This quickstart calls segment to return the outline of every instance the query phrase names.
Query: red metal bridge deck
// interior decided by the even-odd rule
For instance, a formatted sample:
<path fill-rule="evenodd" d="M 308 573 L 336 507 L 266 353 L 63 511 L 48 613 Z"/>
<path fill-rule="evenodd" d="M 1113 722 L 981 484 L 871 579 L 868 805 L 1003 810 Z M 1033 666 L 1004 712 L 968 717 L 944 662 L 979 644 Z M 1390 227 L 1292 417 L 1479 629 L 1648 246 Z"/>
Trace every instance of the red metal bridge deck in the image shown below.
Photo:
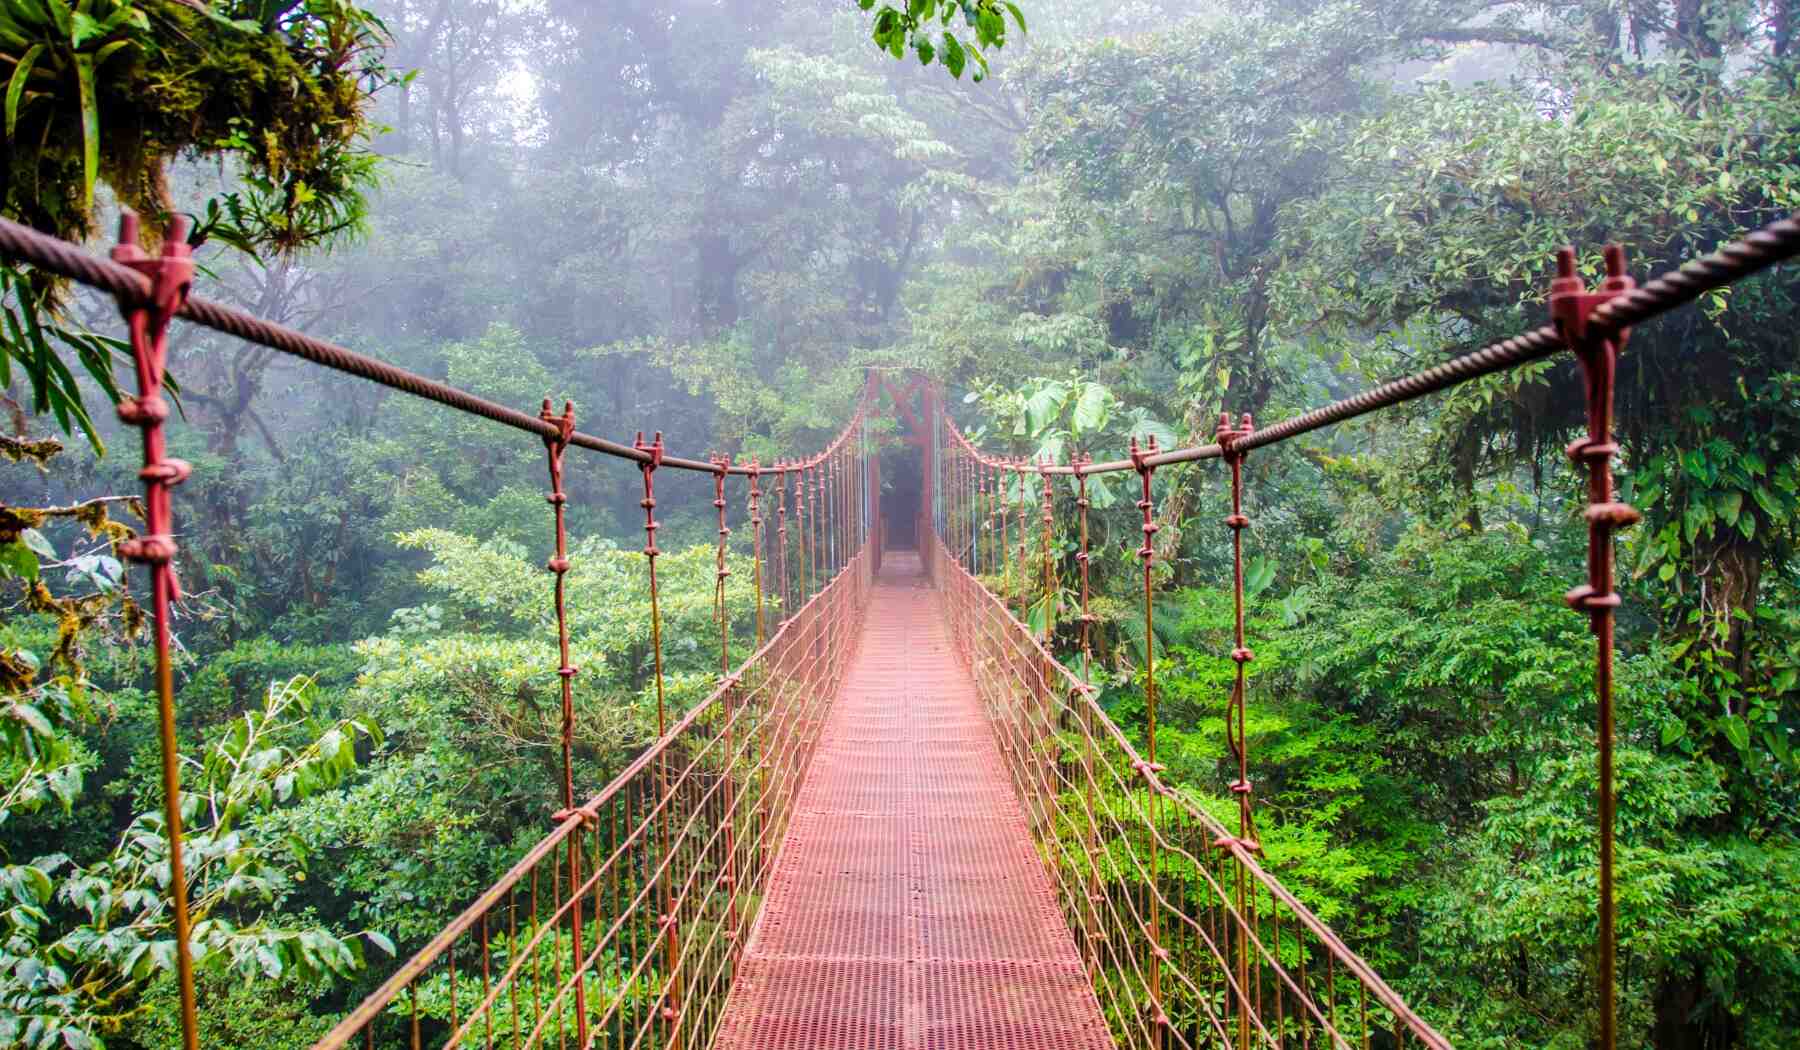
<path fill-rule="evenodd" d="M 1098 1005 L 967 670 L 950 643 L 937 593 L 922 576 L 916 554 L 888 553 L 865 615 L 861 643 L 825 726 L 772 877 L 768 899 L 750 939 L 715 1045 L 724 1048 L 932 1048 L 1035 1048 L 1079 1050 L 1112 1046 Z"/>

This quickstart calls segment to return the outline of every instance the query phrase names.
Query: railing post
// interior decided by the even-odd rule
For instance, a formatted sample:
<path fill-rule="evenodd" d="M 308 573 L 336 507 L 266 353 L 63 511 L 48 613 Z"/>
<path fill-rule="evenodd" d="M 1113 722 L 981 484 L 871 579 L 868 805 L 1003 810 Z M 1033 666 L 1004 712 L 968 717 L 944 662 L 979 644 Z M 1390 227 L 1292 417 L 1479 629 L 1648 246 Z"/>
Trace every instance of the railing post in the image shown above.
<path fill-rule="evenodd" d="M 1000 588 L 1004 601 L 1004 585 L 1001 579 L 1003 568 L 1003 556 L 1000 542 L 1004 527 L 999 511 L 1001 504 L 1001 474 L 996 463 L 990 461 L 984 464 L 986 479 L 986 494 L 983 529 L 988 550 L 984 565 L 986 572 Z M 1001 529 L 996 529 L 996 520 L 1001 520 Z"/>
<path fill-rule="evenodd" d="M 810 588 L 810 521 L 808 517 L 806 496 L 809 471 L 803 464 L 798 464 L 795 482 L 794 497 L 795 526 L 797 533 L 795 580 L 797 587 L 795 605 L 796 614 L 806 606 Z M 798 628 L 802 679 L 810 689 L 812 681 L 810 623 L 799 623 Z"/>
<path fill-rule="evenodd" d="M 790 600 L 788 577 L 788 537 L 787 516 L 788 494 L 788 467 L 785 461 L 777 460 L 775 466 L 778 478 L 778 494 L 776 539 L 778 591 L 781 608 L 780 621 L 791 618 L 794 607 Z"/>
<path fill-rule="evenodd" d="M 658 779 L 658 831 L 662 861 L 659 865 L 659 895 L 664 908 L 659 920 L 659 934 L 665 945 L 666 989 L 661 1014 L 673 1037 L 677 1037 L 681 1005 L 681 989 L 679 977 L 678 907 L 671 890 L 670 797 L 667 754 L 665 749 L 657 755 Z M 651 636 L 657 704 L 657 728 L 659 740 L 666 732 L 667 726 L 659 596 L 655 560 L 661 552 L 656 545 L 656 532 L 661 526 L 655 517 L 654 472 L 661 464 L 664 451 L 661 431 L 657 432 L 652 443 L 646 445 L 640 430 L 633 446 L 650 457 L 640 463 L 644 495 L 641 504 L 645 512 L 646 555 L 648 570 L 648 591 L 651 613 Z"/>
<path fill-rule="evenodd" d="M 1018 595 L 1020 607 L 1020 619 L 1029 624 L 1029 556 L 1026 519 L 1027 501 L 1027 477 L 1028 459 L 1021 457 L 1015 460 L 1015 471 L 1020 491 L 1020 498 L 1017 508 L 1017 524 L 1018 550 L 1016 561 L 1018 580 Z"/>
<path fill-rule="evenodd" d="M 970 571 L 971 575 L 980 576 L 983 562 L 982 542 L 987 532 L 986 510 L 988 502 L 987 498 L 985 470 L 979 462 L 972 459 L 972 468 L 974 476 L 974 503 L 971 524 L 972 541 L 971 546 Z"/>
<path fill-rule="evenodd" d="M 1039 473 L 1041 484 L 1040 500 L 1042 532 L 1042 591 L 1040 600 L 1043 608 L 1044 618 L 1041 639 L 1047 651 L 1050 642 L 1054 593 L 1054 579 L 1052 549 L 1053 535 L 1053 492 L 1048 471 L 1049 460 L 1046 456 L 1039 462 Z"/>
<path fill-rule="evenodd" d="M 554 553 L 545 566 L 554 576 L 554 600 L 558 632 L 561 709 L 560 743 L 563 769 L 562 806 L 552 817 L 558 825 L 576 813 L 572 752 L 574 727 L 573 680 L 578 670 L 572 663 L 566 604 L 566 575 L 570 568 L 567 550 L 566 510 L 567 496 L 563 487 L 563 458 L 576 425 L 572 402 L 567 402 L 560 416 L 552 412 L 550 398 L 544 398 L 539 418 L 556 428 L 556 435 L 544 437 L 551 491 L 546 498 L 554 513 Z M 569 835 L 567 853 L 571 930 L 571 962 L 575 974 L 574 995 L 579 1043 L 586 1044 L 588 1020 L 584 982 L 580 978 L 584 958 L 581 898 L 580 834 Z"/>
<path fill-rule="evenodd" d="M 163 425 L 170 409 L 162 394 L 166 371 L 169 323 L 184 304 L 192 284 L 194 265 L 183 219 L 176 217 L 167 227 L 158 258 L 149 257 L 139 246 L 139 217 L 127 210 L 121 217 L 119 241 L 110 257 L 150 279 L 149 297 L 144 300 L 119 299 L 120 309 L 127 323 L 139 394 L 121 401 L 116 408 L 121 421 L 142 431 L 143 465 L 138 475 L 145 485 L 145 534 L 117 545 L 121 558 L 149 566 L 151 576 L 164 814 L 170 861 L 169 894 L 175 929 L 177 975 L 184 1050 L 198 1050 L 198 1027 L 180 790 L 180 773 L 173 690 L 171 604 L 182 597 L 173 562 L 176 555 L 170 490 L 191 475 L 190 464 L 167 456 Z"/>
<path fill-rule="evenodd" d="M 1227 850 L 1234 843 L 1253 853 L 1261 849 L 1253 829 L 1252 786 L 1248 776 L 1248 745 L 1245 726 L 1246 720 L 1247 666 L 1255 657 L 1246 644 L 1243 531 L 1250 523 L 1242 508 L 1244 451 L 1235 446 L 1253 432 L 1252 416 L 1244 414 L 1238 427 L 1233 428 L 1229 413 L 1222 413 L 1215 437 L 1223 451 L 1222 457 L 1230 467 L 1232 510 L 1224 523 L 1232 530 L 1234 579 L 1234 648 L 1231 655 L 1235 665 L 1234 687 L 1226 714 L 1227 743 L 1237 766 L 1238 777 L 1230 786 L 1239 801 L 1239 836 L 1220 840 L 1214 845 Z M 1253 1012 L 1249 984 L 1251 902 L 1246 900 L 1247 874 L 1240 863 L 1236 876 L 1236 904 L 1240 920 L 1236 945 L 1239 1050 L 1248 1050 Z"/>
<path fill-rule="evenodd" d="M 1585 466 L 1588 474 L 1588 580 L 1565 595 L 1570 608 L 1587 613 L 1596 641 L 1595 675 L 1598 755 L 1598 981 L 1600 1050 L 1616 1048 L 1616 914 L 1614 894 L 1614 827 L 1615 821 L 1613 663 L 1615 611 L 1622 601 L 1614 588 L 1614 531 L 1642 520 L 1638 511 L 1614 498 L 1611 462 L 1619 450 L 1612 436 L 1617 358 L 1629 336 L 1629 328 L 1608 337 L 1589 333 L 1587 323 L 1592 312 L 1605 302 L 1630 291 L 1636 284 L 1626 273 L 1623 247 L 1610 244 L 1605 251 L 1606 278 L 1597 292 L 1589 292 L 1576 270 L 1576 252 L 1567 246 L 1558 252 L 1558 276 L 1553 282 L 1548 306 L 1559 332 L 1580 363 L 1585 389 L 1587 434 L 1569 445 L 1566 452 L 1578 467 Z"/>
<path fill-rule="evenodd" d="M 1077 483 L 1077 506 L 1079 522 L 1079 546 L 1077 562 L 1079 568 L 1081 612 L 1079 617 L 1082 676 L 1081 713 L 1083 788 L 1087 830 L 1085 845 L 1088 864 L 1088 876 L 1085 889 L 1086 905 L 1083 947 L 1087 957 L 1090 982 L 1097 979 L 1101 962 L 1095 938 L 1100 925 L 1098 911 L 1100 899 L 1098 864 L 1098 825 L 1095 819 L 1095 747 L 1091 689 L 1091 632 L 1097 618 L 1090 610 L 1089 500 L 1086 469 L 1092 458 L 1078 453 L 1071 460 Z"/>
<path fill-rule="evenodd" d="M 1141 480 L 1141 497 L 1137 504 L 1142 516 L 1143 546 L 1136 552 L 1142 563 L 1142 579 L 1145 651 L 1146 752 L 1140 772 L 1148 794 L 1151 825 L 1148 848 L 1150 873 L 1146 909 L 1149 914 L 1146 931 L 1151 947 L 1149 984 L 1153 1047 L 1161 1048 L 1169 1019 L 1163 1005 L 1161 987 L 1161 965 L 1168 953 L 1161 943 L 1160 872 L 1160 781 L 1154 776 L 1164 768 L 1157 762 L 1157 704 L 1154 652 L 1153 577 L 1154 535 L 1160 529 L 1153 521 L 1152 477 L 1155 468 L 1146 461 L 1158 451 L 1155 436 L 1151 434 L 1147 450 L 1140 448 L 1135 436 L 1131 440 L 1130 459 Z"/>
<path fill-rule="evenodd" d="M 730 946 L 728 950 L 735 954 L 739 946 L 735 943 L 737 922 L 737 878 L 735 824 L 736 780 L 736 685 L 732 678 L 729 651 L 729 610 L 727 598 L 727 582 L 731 574 L 727 566 L 727 549 L 731 530 L 727 524 L 727 502 L 724 489 L 732 457 L 724 456 L 714 460 L 715 505 L 718 521 L 716 556 L 715 614 L 720 630 L 720 675 L 723 688 L 721 709 L 725 724 L 721 769 L 724 824 L 722 831 L 725 870 L 720 879 L 726 895 L 726 926 L 724 935 Z M 758 622 L 760 626 L 760 561 L 757 566 Z M 755 506 L 755 470 L 752 466 L 751 506 Z M 756 527 L 753 523 L 752 549 L 754 558 Z"/>
<path fill-rule="evenodd" d="M 756 605 L 755 624 L 757 650 L 766 642 L 763 555 L 764 534 L 760 503 L 760 484 L 761 468 L 758 459 L 753 455 L 750 466 L 749 513 L 752 529 L 753 574 Z"/>
<path fill-rule="evenodd" d="M 996 516 L 999 526 L 996 566 L 996 579 L 1003 605 L 1010 608 L 1011 597 L 1008 591 L 1008 562 L 1010 558 L 1010 546 L 1008 542 L 1008 514 L 1007 501 L 1010 495 L 1010 488 L 1007 481 L 1008 461 L 1003 458 L 995 465 L 996 505 Z"/>

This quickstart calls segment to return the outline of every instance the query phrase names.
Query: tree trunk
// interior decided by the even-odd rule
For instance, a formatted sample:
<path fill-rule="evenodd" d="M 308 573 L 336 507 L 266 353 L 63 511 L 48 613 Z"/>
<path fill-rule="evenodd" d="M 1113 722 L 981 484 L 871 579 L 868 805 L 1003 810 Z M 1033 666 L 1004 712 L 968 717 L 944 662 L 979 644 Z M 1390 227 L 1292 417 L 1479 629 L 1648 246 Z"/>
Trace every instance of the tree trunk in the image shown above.
<path fill-rule="evenodd" d="M 737 322 L 739 314 L 736 281 L 742 262 L 732 249 L 729 237 L 720 233 L 702 232 L 694 238 L 697 271 L 692 323 L 697 336 L 709 336 L 729 328 Z"/>
<path fill-rule="evenodd" d="M 1712 626 L 1716 632 L 1709 640 L 1727 650 L 1731 668 L 1741 676 L 1746 672 L 1748 634 L 1755 617 L 1764 552 L 1760 543 L 1745 539 L 1737 530 L 1721 527 L 1712 539 L 1700 541 L 1695 552 L 1695 565 L 1702 583 L 1701 605 L 1704 624 Z M 1766 530 L 1768 524 L 1759 522 Z"/>
<path fill-rule="evenodd" d="M 1651 1046 L 1656 1050 L 1733 1050 L 1744 1043 L 1741 1027 L 1715 996 L 1709 995 L 1703 975 L 1696 970 L 1681 975 L 1667 974 L 1659 983 L 1656 991 L 1654 1020 L 1651 1035 Z"/>

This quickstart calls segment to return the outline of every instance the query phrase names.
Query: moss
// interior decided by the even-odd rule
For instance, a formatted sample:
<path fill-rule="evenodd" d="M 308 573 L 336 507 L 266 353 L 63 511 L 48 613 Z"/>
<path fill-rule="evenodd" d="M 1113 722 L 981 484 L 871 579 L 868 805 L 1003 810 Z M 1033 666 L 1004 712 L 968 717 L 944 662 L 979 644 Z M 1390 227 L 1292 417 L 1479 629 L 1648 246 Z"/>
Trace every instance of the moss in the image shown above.
<path fill-rule="evenodd" d="M 55 438 L 30 439 L 0 435 L 0 455 L 15 463 L 30 460 L 41 470 L 46 468 L 50 460 L 63 451 L 63 444 Z"/>
<path fill-rule="evenodd" d="M 23 530 L 39 528 L 49 517 L 44 511 L 33 508 L 21 508 L 0 506 L 0 542 L 10 542 L 17 539 Z"/>
<path fill-rule="evenodd" d="M 328 198 L 355 195 L 355 164 L 348 161 L 366 127 L 361 48 L 369 42 L 358 11 L 347 9 L 316 33 L 294 35 L 292 43 L 276 32 L 248 30 L 173 0 L 137 0 L 135 6 L 148 17 L 145 28 L 123 27 L 117 36 L 132 40 L 98 68 L 96 90 L 100 137 L 98 174 L 121 201 L 147 215 L 158 229 L 173 209 L 165 172 L 168 161 L 179 156 L 237 156 L 252 176 L 260 177 L 290 214 L 313 194 Z M 93 234 L 94 215 L 84 199 L 82 118 L 73 52 L 67 42 L 41 38 L 50 47 L 38 61 L 0 175 L 0 211 L 58 236 L 80 240 Z M 0 74 L 17 63 L 24 50 L 0 43 Z"/>

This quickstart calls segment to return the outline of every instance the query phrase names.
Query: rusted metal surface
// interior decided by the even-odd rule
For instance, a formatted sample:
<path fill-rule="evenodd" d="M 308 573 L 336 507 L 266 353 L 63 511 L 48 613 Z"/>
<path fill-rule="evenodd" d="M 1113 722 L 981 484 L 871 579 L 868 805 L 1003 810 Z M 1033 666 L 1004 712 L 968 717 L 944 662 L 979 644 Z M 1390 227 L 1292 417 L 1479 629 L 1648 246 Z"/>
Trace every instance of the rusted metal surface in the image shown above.
<path fill-rule="evenodd" d="M 580 806 L 319 1043 L 322 1049 L 373 1044 L 452 1047 L 707 1046 L 736 971 L 739 948 L 767 892 L 767 877 L 850 646 L 867 586 L 866 553 L 860 553 L 703 702 L 680 718 L 601 793 Z M 566 855 L 591 858 L 570 893 Z M 583 949 L 575 950 L 576 914 L 582 914 Z"/>
<path fill-rule="evenodd" d="M 553 436 L 550 428 L 533 414 L 519 411 L 239 310 L 201 297 L 188 296 L 176 314 L 196 324 L 404 392 L 543 437 Z M 1800 217 L 1781 219 L 1650 281 L 1593 312 L 1588 327 L 1598 334 L 1609 334 L 1698 300 L 1700 296 L 1800 254 Z M 1244 447 L 1260 447 L 1490 374 L 1551 356 L 1565 347 L 1554 326 L 1546 326 L 1261 430 Z M 125 303 L 143 303 L 152 295 L 149 280 L 129 268 L 97 257 L 80 247 L 10 220 L 0 219 L 0 255 L 104 291 Z M 645 457 L 630 446 L 577 432 L 571 445 L 639 462 Z M 1219 457 L 1219 446 L 1210 445 L 1160 452 L 1151 466 Z M 697 459 L 665 456 L 666 466 L 709 473 L 712 465 Z M 1091 464 L 1090 474 L 1133 470 L 1128 460 Z M 1051 474 L 1072 474 L 1070 464 L 1050 466 Z M 732 472 L 748 474 L 747 465 Z"/>
<path fill-rule="evenodd" d="M 716 1043 L 722 1050 L 957 1050 L 983 1048 L 1098 1050 L 1111 1045 L 1098 1005 L 979 700 L 976 685 L 953 648 L 939 599 L 915 553 L 890 551 L 870 602 L 859 648 L 831 710 L 800 796 Z"/>
<path fill-rule="evenodd" d="M 1045 650 L 1031 631 L 938 544 L 934 549 L 949 630 L 972 674 L 1065 921 L 1071 930 L 1112 1036 L 1120 1047 L 1214 1048 L 1248 1041 L 1253 1047 L 1352 1050 L 1386 1044 L 1448 1050 L 1449 1044 L 1361 959 L 1267 871 L 1241 841 L 1193 801 L 1164 783 L 1155 767 L 1096 702 L 1096 693 Z M 1234 961 L 1234 944 L 1241 939 L 1249 956 L 1243 977 Z M 1245 879 L 1245 904 L 1239 905 L 1234 880 Z"/>
<path fill-rule="evenodd" d="M 1598 897 L 1600 1010 L 1600 1050 L 1613 1050 L 1617 1043 L 1616 1004 L 1616 920 L 1614 896 L 1614 827 L 1615 821 L 1613 676 L 1615 611 L 1622 601 L 1614 589 L 1614 531 L 1640 521 L 1639 511 L 1615 500 L 1610 463 L 1619 450 L 1612 437 L 1617 358 L 1630 334 L 1627 327 L 1609 333 L 1592 324 L 1598 312 L 1631 295 L 1635 283 L 1626 274 L 1623 248 L 1614 244 L 1605 250 L 1606 278 L 1593 293 L 1577 275 L 1574 249 L 1565 247 L 1558 255 L 1558 278 L 1553 282 L 1549 304 L 1557 328 L 1580 363 L 1585 389 L 1587 434 L 1568 445 L 1567 455 L 1588 474 L 1588 579 L 1565 595 L 1570 608 L 1587 613 L 1596 639 L 1597 756 L 1598 770 Z"/>
<path fill-rule="evenodd" d="M 563 488 L 563 459 L 576 422 L 572 402 L 566 402 L 560 417 L 552 412 L 550 399 L 544 399 L 540 418 L 557 426 L 557 437 L 544 439 L 551 489 L 546 501 L 553 507 L 554 551 L 546 566 L 554 577 L 554 604 L 558 633 L 561 711 L 560 736 L 562 768 L 562 806 L 551 817 L 558 824 L 572 816 L 575 806 L 573 750 L 575 712 L 572 685 L 577 669 L 572 662 L 567 614 L 566 576 L 571 566 L 568 559 L 566 517 L 567 496 Z M 571 959 L 582 959 L 584 926 L 581 887 L 581 844 L 579 836 L 569 836 L 566 841 L 566 874 L 571 905 L 570 912 Z M 586 1045 L 588 1016 L 584 981 L 573 988 L 578 1041 Z M 491 973 L 491 961 L 483 954 L 484 984 Z"/>
<path fill-rule="evenodd" d="M 738 470 L 723 458 L 712 461 L 717 528 L 714 602 L 722 679 L 708 699 L 672 722 L 664 687 L 662 622 L 657 577 L 656 471 L 666 463 L 661 435 L 635 441 L 643 491 L 646 579 L 659 738 L 595 797 L 576 807 L 568 762 L 571 677 L 563 580 L 568 567 L 561 462 L 573 430 L 573 409 L 553 416 L 547 402 L 541 412 L 559 437 L 546 439 L 557 545 L 552 559 L 565 709 L 563 799 L 553 831 L 328 1034 L 317 1046 L 648 1047 L 708 1046 L 735 976 L 745 937 L 766 895 L 767 878 L 833 692 L 848 662 L 868 590 L 867 523 L 856 506 L 817 491 L 800 546 L 823 582 L 746 661 L 730 671 L 731 635 L 724 586 L 731 573 L 726 483 Z M 760 468 L 746 468 L 755 530 L 749 554 L 761 579 Z M 825 454 L 848 479 L 854 454 L 841 434 Z M 834 559 L 820 546 L 826 536 L 857 552 Z M 861 432 L 860 406 L 844 433 Z M 811 473 L 823 460 L 816 456 L 800 468 Z"/>
<path fill-rule="evenodd" d="M 164 812 L 170 871 L 169 892 L 175 937 L 182 1036 L 185 1050 L 198 1050 L 198 1031 L 184 843 L 172 662 L 171 604 L 182 598 L 174 564 L 177 557 L 170 490 L 190 476 L 190 464 L 167 456 L 164 425 L 170 410 L 163 393 L 168 345 L 168 325 L 187 299 L 195 269 L 186 238 L 185 220 L 176 217 L 167 228 L 159 257 L 149 257 L 139 246 L 139 221 L 129 210 L 121 218 L 119 242 L 112 252 L 114 262 L 148 281 L 148 296 L 138 300 L 119 299 L 126 323 L 139 393 L 116 406 L 120 421 L 142 432 L 143 466 L 138 475 L 145 485 L 145 533 L 118 545 L 120 557 L 148 566 L 152 584 L 152 604 Z"/>

